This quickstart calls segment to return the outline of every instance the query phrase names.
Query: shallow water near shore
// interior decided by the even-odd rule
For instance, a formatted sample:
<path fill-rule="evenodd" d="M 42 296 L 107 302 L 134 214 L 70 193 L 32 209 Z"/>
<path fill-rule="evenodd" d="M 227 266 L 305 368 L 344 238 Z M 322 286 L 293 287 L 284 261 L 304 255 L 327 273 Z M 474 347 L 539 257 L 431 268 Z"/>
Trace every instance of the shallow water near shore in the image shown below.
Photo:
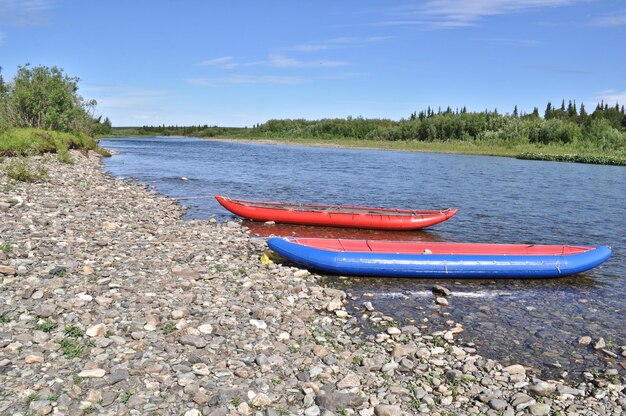
<path fill-rule="evenodd" d="M 595 368 L 615 367 L 624 375 L 620 346 L 626 344 L 626 326 L 623 319 L 626 301 L 626 169 L 622 167 L 517 160 L 510 158 L 277 145 L 182 138 L 128 138 L 101 140 L 101 146 L 119 153 L 104 161 L 106 171 L 113 175 L 138 180 L 189 207 L 186 217 L 205 219 L 214 216 L 233 218 L 212 198 L 215 193 L 244 199 L 425 209 L 459 207 L 459 213 L 448 221 L 423 231 L 397 233 L 279 225 L 271 226 L 243 221 L 253 234 L 263 237 L 270 235 L 315 235 L 323 237 L 371 238 L 437 241 L 595 245 L 612 245 L 613 255 L 607 262 L 592 271 L 569 278 L 546 280 L 448 280 L 351 278 L 325 277 L 327 283 L 342 288 L 355 299 L 348 307 L 358 317 L 364 302 L 371 302 L 376 309 L 401 321 L 435 330 L 446 329 L 448 319 L 464 325 L 460 340 L 475 342 L 481 354 L 508 363 L 522 363 L 544 378 L 560 378 L 567 371 L 566 379 L 579 380 L 583 371 Z M 436 283 L 452 290 L 447 308 L 436 305 L 431 290 Z M 617 358 L 578 343 L 578 339 L 587 334 L 595 342 L 603 336 L 608 351 L 617 354 Z"/>

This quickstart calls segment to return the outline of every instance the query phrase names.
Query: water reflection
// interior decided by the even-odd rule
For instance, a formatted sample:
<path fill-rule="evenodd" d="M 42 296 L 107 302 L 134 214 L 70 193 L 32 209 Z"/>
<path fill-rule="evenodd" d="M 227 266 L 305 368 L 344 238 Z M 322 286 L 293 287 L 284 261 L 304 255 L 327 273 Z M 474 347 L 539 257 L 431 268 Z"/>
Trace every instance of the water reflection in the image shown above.
<path fill-rule="evenodd" d="M 279 236 L 277 237 L 290 236 L 321 238 L 360 239 L 383 240 L 420 241 L 429 242 L 442 242 L 446 239 L 435 232 L 422 230 L 412 231 L 393 231 L 379 230 L 353 229 L 334 227 L 324 227 L 308 226 L 288 224 L 272 224 L 245 220 L 241 222 L 245 228 L 249 229 L 253 235 L 262 237 Z"/>

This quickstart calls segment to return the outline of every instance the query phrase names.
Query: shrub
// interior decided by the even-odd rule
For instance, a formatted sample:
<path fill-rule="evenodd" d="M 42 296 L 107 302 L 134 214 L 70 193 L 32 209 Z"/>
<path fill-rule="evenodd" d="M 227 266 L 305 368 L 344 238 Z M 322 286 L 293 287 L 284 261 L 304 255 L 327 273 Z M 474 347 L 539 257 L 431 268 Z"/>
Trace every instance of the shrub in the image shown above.
<path fill-rule="evenodd" d="M 31 165 L 26 157 L 18 157 L 10 160 L 5 167 L 5 171 L 9 178 L 17 181 L 28 182 L 35 182 L 43 180 L 47 178 L 48 172 L 43 164 Z"/>

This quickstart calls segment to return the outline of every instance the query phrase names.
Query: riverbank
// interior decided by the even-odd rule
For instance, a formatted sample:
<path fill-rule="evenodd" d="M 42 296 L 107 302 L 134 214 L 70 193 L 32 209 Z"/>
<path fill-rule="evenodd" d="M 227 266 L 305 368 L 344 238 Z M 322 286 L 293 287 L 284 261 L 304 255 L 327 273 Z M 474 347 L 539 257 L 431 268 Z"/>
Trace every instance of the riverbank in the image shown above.
<path fill-rule="evenodd" d="M 350 300 L 343 291 L 322 286 L 319 276 L 281 264 L 264 265 L 258 260 L 266 247 L 262 240 L 251 238 L 237 222 L 182 221 L 183 208 L 138 184 L 109 177 L 101 171 L 99 157 L 73 152 L 74 165 L 47 160 L 48 182 L 25 183 L 9 181 L 0 164 L 0 391 L 0 414 L 32 413 L 37 414 L 242 414 L 327 414 L 391 415 L 425 413 L 438 414 L 621 414 L 625 407 L 624 381 L 615 370 L 587 374 L 585 382 L 572 386 L 558 380 L 538 380 L 522 365 L 505 366 L 480 356 L 474 345 L 455 340 L 464 328 L 451 320 L 447 330 L 433 335 L 415 326 L 400 327 L 365 302 L 352 317 L 345 309 Z M 426 301 L 445 309 L 445 296 L 438 293 Z M 366 335 L 361 326 L 375 324 L 374 334 Z"/>
<path fill-rule="evenodd" d="M 521 144 L 517 145 L 497 145 L 490 143 L 459 141 L 435 142 L 405 141 L 364 140 L 356 140 L 340 138 L 331 138 L 324 140 L 309 138 L 252 138 L 243 136 L 216 136 L 207 139 L 241 141 L 253 143 L 311 146 L 399 151 L 410 152 L 422 152 L 509 157 L 531 160 L 551 161 L 581 163 L 622 166 L 626 166 L 626 157 L 613 155 L 601 152 L 582 151 L 572 146 L 540 145 Z"/>

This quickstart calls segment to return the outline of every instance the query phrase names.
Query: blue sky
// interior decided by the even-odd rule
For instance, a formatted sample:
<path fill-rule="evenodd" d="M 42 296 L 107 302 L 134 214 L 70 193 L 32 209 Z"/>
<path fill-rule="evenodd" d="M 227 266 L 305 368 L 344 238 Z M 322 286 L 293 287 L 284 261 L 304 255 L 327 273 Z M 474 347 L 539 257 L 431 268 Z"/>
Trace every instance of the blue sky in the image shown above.
<path fill-rule="evenodd" d="M 109 117 L 115 126 L 171 124 L 190 125 L 250 126 L 275 118 L 304 118 L 308 119 L 356 117 L 402 119 L 429 107 L 466 107 L 470 112 L 497 108 L 501 113 L 511 112 L 516 104 L 521 111 L 531 112 L 536 105 L 542 114 L 548 101 L 559 106 L 562 99 L 583 102 L 589 110 L 599 101 L 626 104 L 626 0 L 426 0 L 422 1 L 370 0 L 265 1 L 261 0 L 219 1 L 109 0 L 105 2 L 70 0 L 0 0 L 0 63 L 5 80 L 11 80 L 19 65 L 30 64 L 62 67 L 67 75 L 80 77 L 80 96 L 98 101 L 96 113 Z"/>

